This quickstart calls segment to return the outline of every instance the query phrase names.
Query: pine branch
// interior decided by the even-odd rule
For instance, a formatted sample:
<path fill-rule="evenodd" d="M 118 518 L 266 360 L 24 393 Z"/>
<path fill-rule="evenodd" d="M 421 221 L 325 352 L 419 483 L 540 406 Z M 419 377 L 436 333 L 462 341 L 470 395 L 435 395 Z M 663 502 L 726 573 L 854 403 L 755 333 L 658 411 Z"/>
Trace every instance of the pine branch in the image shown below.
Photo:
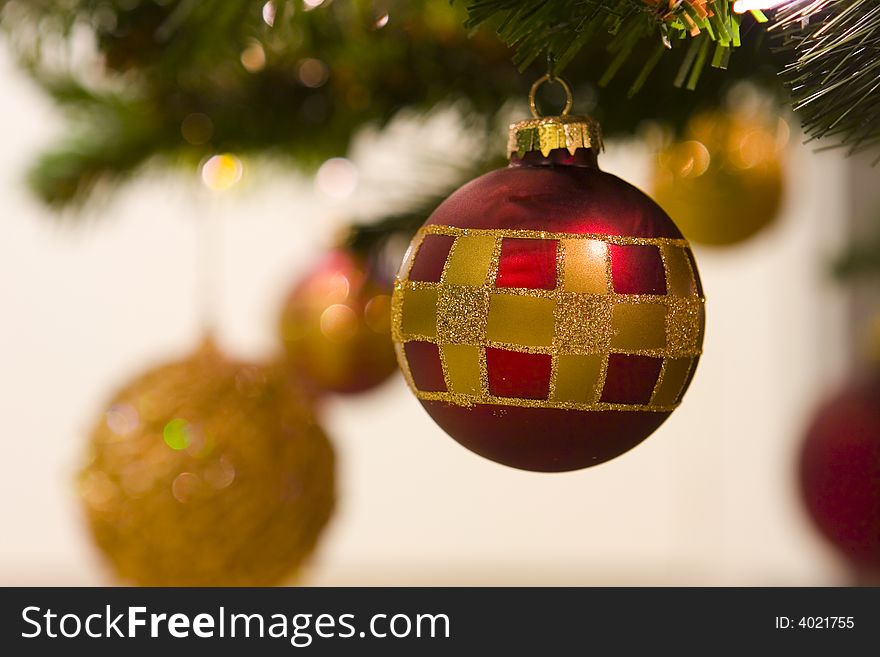
<path fill-rule="evenodd" d="M 541 54 L 553 53 L 557 73 L 567 67 L 588 43 L 603 42 L 605 49 L 613 56 L 601 79 L 606 85 L 628 59 L 638 57 L 642 67 L 630 89 L 630 95 L 636 94 L 663 54 L 660 44 L 668 50 L 683 40 L 692 39 L 688 52 L 674 80 L 676 85 L 694 89 L 707 63 L 714 68 L 727 68 L 731 49 L 740 46 L 741 16 L 732 12 L 733 0 L 685 0 L 668 4 L 663 0 L 535 0 L 529 3 L 518 0 L 472 0 L 468 7 L 468 26 L 475 27 L 488 23 L 494 24 L 499 37 L 516 50 L 514 61 L 522 69 L 540 58 Z M 648 48 L 637 47 L 643 39 L 652 42 Z"/>
<path fill-rule="evenodd" d="M 425 110 L 460 97 L 477 117 L 491 115 L 511 96 L 525 96 L 528 84 L 510 67 L 508 50 L 490 34 L 470 38 L 463 28 L 464 8 L 447 6 L 436 0 L 390 0 L 384 5 L 393 16 L 387 26 L 378 24 L 373 0 L 352 0 L 305 11 L 300 0 L 273 1 L 275 12 L 271 25 L 263 18 L 262 4 L 248 0 L 143 0 L 138 3 L 122 0 L 0 0 L 4 10 L 2 26 L 24 67 L 70 117 L 69 139 L 42 156 L 29 177 L 39 197 L 55 206 L 83 202 L 99 180 L 119 181 L 149 159 L 198 161 L 204 156 L 223 151 L 279 157 L 308 170 L 330 157 L 344 155 L 354 132 L 366 125 L 383 125 L 403 108 Z M 99 58 L 85 67 L 59 59 L 75 24 L 92 26 Z M 195 114 L 208 118 L 211 133 L 198 143 L 189 142 L 181 129 L 184 119 Z M 139 102 L 126 102 L 123 110 L 106 88 L 124 87 Z M 247 67 L 243 60 L 249 47 L 258 59 Z M 303 61 L 311 63 L 311 77 L 303 77 Z M 88 69 L 88 80 L 80 78 L 80 69 Z"/>
<path fill-rule="evenodd" d="M 344 155 L 354 134 L 365 125 L 382 126 L 401 111 L 424 112 L 440 104 L 459 102 L 469 116 L 485 120 L 512 98 L 524 101 L 530 83 L 547 69 L 540 56 L 522 76 L 510 64 L 511 51 L 487 29 L 467 33 L 464 2 L 451 6 L 442 0 L 384 0 L 379 11 L 374 0 L 338 0 L 305 12 L 301 0 L 273 0 L 275 20 L 264 20 L 261 1 L 231 0 L 3 0 L 2 27 L 25 68 L 69 116 L 67 138 L 37 159 L 28 179 L 39 197 L 56 208 L 83 203 L 97 190 L 108 192 L 149 162 L 193 167 L 205 157 L 218 152 L 270 156 L 307 171 L 330 157 Z M 633 16 L 651 29 L 629 33 L 616 14 L 605 12 L 600 30 L 579 29 L 563 15 L 549 33 L 562 44 L 553 51 L 575 87 L 577 110 L 596 114 L 607 135 L 631 135 L 645 119 L 659 119 L 680 127 L 695 109 L 718 106 L 725 84 L 761 74 L 762 51 L 750 47 L 732 59 L 729 72 L 705 71 L 696 94 L 681 91 L 669 83 L 684 70 L 683 85 L 700 78 L 689 47 L 706 39 L 702 61 L 712 63 L 717 53 L 710 34 L 722 33 L 706 22 L 697 40 L 684 33 L 670 39 L 671 55 L 663 45 L 662 35 L 676 35 L 675 20 L 656 22 L 656 9 L 639 4 Z M 452 189 L 443 188 L 423 198 L 412 198 L 378 225 L 357 227 L 352 238 L 358 248 L 379 248 L 391 234 L 412 232 Z M 91 27 L 98 56 L 85 64 L 63 59 L 75 25 Z M 197 115 L 208 131 L 196 139 L 187 136 L 182 124 Z M 303 78 L 302 62 L 310 62 L 318 77 Z M 481 173 L 479 164 L 454 181 L 460 183 Z M 601 80 L 607 87 L 595 88 L 613 60 L 616 75 Z M 628 99 L 639 87 L 651 103 Z M 571 6 L 596 8 L 604 3 L 583 0 Z M 556 6 L 559 0 L 515 4 Z M 620 0 L 620 6 L 636 7 L 635 0 Z M 386 10 L 391 20 L 379 20 Z"/>
<path fill-rule="evenodd" d="M 876 147 L 880 141 L 880 5 L 874 0 L 795 0 L 776 12 L 771 29 L 776 32 L 775 47 L 788 61 L 781 73 L 783 81 L 790 90 L 795 111 L 800 115 L 805 133 L 813 139 L 823 138 L 848 149 L 852 153 Z"/>
<path fill-rule="evenodd" d="M 84 201 L 98 186 L 109 187 L 128 177 L 145 161 L 162 148 L 162 140 L 167 139 L 146 102 L 133 96 L 92 90 L 69 78 L 54 78 L 40 77 L 39 82 L 54 100 L 66 108 L 71 120 L 69 136 L 51 150 L 40 155 L 30 168 L 27 177 L 31 187 L 46 204 L 58 208 Z"/>

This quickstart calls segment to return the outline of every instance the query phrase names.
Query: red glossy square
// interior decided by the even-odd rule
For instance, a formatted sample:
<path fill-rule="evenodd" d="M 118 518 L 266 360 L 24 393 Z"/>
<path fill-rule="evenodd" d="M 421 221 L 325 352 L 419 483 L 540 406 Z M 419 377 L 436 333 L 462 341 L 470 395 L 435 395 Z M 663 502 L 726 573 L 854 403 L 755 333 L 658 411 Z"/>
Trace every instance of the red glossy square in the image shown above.
<path fill-rule="evenodd" d="M 611 403 L 647 405 L 650 401 L 661 370 L 663 359 L 654 357 L 611 353 L 609 357 L 607 373 L 602 395 L 600 401 Z"/>
<path fill-rule="evenodd" d="M 404 351 L 416 388 L 424 392 L 447 392 L 438 346 L 430 342 L 412 341 L 404 344 Z"/>
<path fill-rule="evenodd" d="M 489 391 L 492 395 L 504 397 L 536 399 L 546 400 L 549 396 L 552 356 L 545 354 L 534 354 L 487 347 L 486 352 Z"/>
<path fill-rule="evenodd" d="M 503 238 L 496 281 L 496 287 L 512 288 L 555 289 L 557 285 L 557 240 L 510 238 Z"/>
<path fill-rule="evenodd" d="M 409 281 L 440 282 L 444 266 L 455 239 L 453 235 L 426 235 L 420 246 L 409 274 Z"/>
<path fill-rule="evenodd" d="M 663 295 L 667 293 L 665 272 L 659 248 L 653 245 L 617 245 L 611 244 L 609 247 L 611 262 L 613 285 L 615 292 L 622 294 L 652 294 Z"/>

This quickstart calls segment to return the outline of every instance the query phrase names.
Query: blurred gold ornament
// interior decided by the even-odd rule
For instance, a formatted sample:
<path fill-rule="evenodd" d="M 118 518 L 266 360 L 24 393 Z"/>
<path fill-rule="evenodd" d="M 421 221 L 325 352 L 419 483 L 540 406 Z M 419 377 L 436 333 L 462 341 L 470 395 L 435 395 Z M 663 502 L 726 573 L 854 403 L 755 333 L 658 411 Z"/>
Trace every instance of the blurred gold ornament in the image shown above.
<path fill-rule="evenodd" d="M 391 284 L 384 284 L 371 274 L 366 262 L 341 248 L 330 252 L 289 294 L 283 306 L 280 321 L 280 333 L 289 363 L 318 391 L 345 393 L 361 392 L 381 383 L 397 370 L 396 358 L 391 337 L 390 314 Z"/>
<path fill-rule="evenodd" d="M 731 245 L 748 239 L 774 220 L 779 212 L 784 186 L 782 157 L 788 134 L 787 124 L 781 119 L 713 112 L 699 115 L 690 120 L 685 132 L 685 139 L 665 147 L 657 156 L 653 176 L 653 197 L 674 220 L 689 241 L 708 245 Z"/>
<path fill-rule="evenodd" d="M 141 585 L 198 586 L 233 585 L 275 585 L 294 575 L 314 548 L 334 506 L 334 457 L 330 444 L 299 392 L 278 368 L 264 368 L 227 359 L 208 341 L 186 359 L 150 370 L 119 391 L 91 434 L 89 465 L 80 473 L 79 490 L 94 539 L 122 580 Z"/>

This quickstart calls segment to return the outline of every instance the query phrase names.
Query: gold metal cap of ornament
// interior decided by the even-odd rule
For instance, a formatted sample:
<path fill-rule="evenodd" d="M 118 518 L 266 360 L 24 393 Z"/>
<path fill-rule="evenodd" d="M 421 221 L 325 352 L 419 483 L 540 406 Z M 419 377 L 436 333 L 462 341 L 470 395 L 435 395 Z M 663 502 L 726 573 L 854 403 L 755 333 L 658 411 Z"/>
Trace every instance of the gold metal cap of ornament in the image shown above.
<path fill-rule="evenodd" d="M 534 118 L 514 123 L 509 126 L 508 154 L 522 156 L 529 152 L 540 151 L 545 158 L 554 149 L 566 149 L 572 155 L 579 149 L 592 149 L 597 153 L 602 151 L 604 147 L 599 123 L 590 117 L 569 114 L 573 104 L 572 88 L 561 78 L 548 75 L 541 76 L 532 86 L 529 96 L 531 112 Z M 535 97 L 539 88 L 546 82 L 555 82 L 562 86 L 566 95 L 566 102 L 560 116 L 541 116 L 537 108 Z"/>

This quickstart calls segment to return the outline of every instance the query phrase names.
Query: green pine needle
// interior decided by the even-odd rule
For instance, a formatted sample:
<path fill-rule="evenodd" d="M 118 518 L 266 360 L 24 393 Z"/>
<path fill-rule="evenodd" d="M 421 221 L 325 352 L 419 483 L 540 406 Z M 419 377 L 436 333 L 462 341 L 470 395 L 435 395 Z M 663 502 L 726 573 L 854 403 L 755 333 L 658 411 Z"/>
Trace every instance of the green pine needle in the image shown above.
<path fill-rule="evenodd" d="M 794 110 L 800 116 L 805 133 L 812 139 L 822 138 L 845 147 L 852 153 L 875 147 L 880 139 L 880 4 L 875 0 L 795 0 L 776 12 L 770 29 L 779 54 L 788 60 L 780 75 L 791 92 Z"/>

